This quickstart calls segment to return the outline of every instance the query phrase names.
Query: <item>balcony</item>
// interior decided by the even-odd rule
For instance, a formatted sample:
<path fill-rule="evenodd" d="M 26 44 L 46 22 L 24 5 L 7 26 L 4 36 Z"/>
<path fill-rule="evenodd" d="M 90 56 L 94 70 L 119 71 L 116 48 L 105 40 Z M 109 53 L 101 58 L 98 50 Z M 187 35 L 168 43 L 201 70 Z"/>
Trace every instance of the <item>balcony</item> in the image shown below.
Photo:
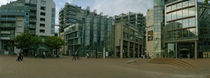
<path fill-rule="evenodd" d="M 0 34 L 11 34 L 11 32 L 9 31 L 1 31 Z"/>
<path fill-rule="evenodd" d="M 36 16 L 36 13 L 30 13 L 30 16 Z"/>
<path fill-rule="evenodd" d="M 0 24 L 0 28 L 14 28 L 15 30 L 16 24 L 4 23 L 2 24 Z"/>
<path fill-rule="evenodd" d="M 36 25 L 29 25 L 29 28 L 34 29 L 36 28 Z"/>
<path fill-rule="evenodd" d="M 37 10 L 37 8 L 35 7 L 30 7 L 30 10 Z"/>
<path fill-rule="evenodd" d="M 0 18 L 1 21 L 16 21 L 16 18 Z"/>
<path fill-rule="evenodd" d="M 35 35 L 37 33 L 34 31 L 29 31 L 30 34 Z"/>
<path fill-rule="evenodd" d="M 38 20 L 32 19 L 30 19 L 30 22 L 36 22 Z"/>
<path fill-rule="evenodd" d="M 10 36 L 6 37 L 0 37 L 0 40 L 14 40 L 15 37 L 13 36 Z"/>

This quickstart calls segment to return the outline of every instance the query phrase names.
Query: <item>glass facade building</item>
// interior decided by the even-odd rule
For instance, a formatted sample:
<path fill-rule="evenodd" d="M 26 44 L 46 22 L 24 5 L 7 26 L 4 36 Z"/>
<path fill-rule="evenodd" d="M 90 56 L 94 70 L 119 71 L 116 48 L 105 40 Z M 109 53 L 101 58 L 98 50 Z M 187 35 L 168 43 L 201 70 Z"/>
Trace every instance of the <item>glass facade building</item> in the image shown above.
<path fill-rule="evenodd" d="M 163 35 L 162 31 L 163 33 L 162 29 L 164 25 L 164 6 L 165 0 L 154 0 L 154 39 L 153 37 L 154 44 L 154 48 L 153 46 L 154 50 L 154 56 L 159 57 L 161 57 L 161 53 L 164 52 L 163 47 L 164 46 L 163 42 L 162 33 Z"/>
<path fill-rule="evenodd" d="M 59 16 L 60 14 L 59 20 L 60 18 L 60 29 L 59 34 L 64 33 L 64 38 L 67 43 L 67 50 L 66 54 L 69 55 L 74 54 L 72 53 L 79 52 L 80 57 L 81 56 L 85 56 L 87 52 L 93 57 L 96 56 L 102 56 L 103 49 L 104 47 L 106 52 L 109 52 L 110 55 L 113 50 L 111 49 L 114 48 L 108 45 L 110 45 L 112 40 L 111 39 L 113 20 L 114 22 L 113 18 L 102 15 L 102 13 L 97 15 L 96 10 L 93 12 L 90 11 L 89 7 L 86 8 L 88 9 L 83 9 L 80 7 L 66 3 L 65 7 L 60 11 Z"/>
<path fill-rule="evenodd" d="M 203 48 L 208 46 L 208 44 L 207 45 L 205 43 L 209 42 L 209 38 L 203 38 L 202 34 L 203 35 L 207 34 L 209 33 L 205 33 L 203 27 L 210 26 L 208 25 L 200 25 L 206 23 L 210 19 L 206 19 L 206 21 L 199 21 L 205 18 L 201 18 L 204 16 L 208 17 L 209 15 L 209 5 L 206 5 L 202 3 L 198 2 L 198 0 L 168 0 L 166 1 L 165 10 L 165 32 L 165 41 L 167 50 L 165 51 L 168 52 L 168 57 L 187 58 L 193 58 L 202 57 L 202 52 L 209 51 L 209 50 Z M 203 42 L 205 42 L 204 44 L 203 46 Z M 205 5 L 205 7 L 202 6 Z M 206 10 L 201 10 L 204 9 Z M 203 13 L 204 11 L 204 15 Z"/>

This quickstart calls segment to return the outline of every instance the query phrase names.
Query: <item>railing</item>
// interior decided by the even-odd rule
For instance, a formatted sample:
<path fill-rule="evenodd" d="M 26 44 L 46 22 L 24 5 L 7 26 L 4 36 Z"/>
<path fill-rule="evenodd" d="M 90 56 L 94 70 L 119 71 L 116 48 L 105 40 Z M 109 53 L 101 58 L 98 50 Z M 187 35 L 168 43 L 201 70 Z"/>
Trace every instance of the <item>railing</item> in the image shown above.
<path fill-rule="evenodd" d="M 0 20 L 7 21 L 16 21 L 16 18 L 0 18 Z"/>
<path fill-rule="evenodd" d="M 11 32 L 9 31 L 1 31 L 0 34 L 11 34 Z"/>
<path fill-rule="evenodd" d="M 17 25 L 15 24 L 11 24 L 5 23 L 7 24 L 0 24 L 0 27 L 15 27 Z"/>

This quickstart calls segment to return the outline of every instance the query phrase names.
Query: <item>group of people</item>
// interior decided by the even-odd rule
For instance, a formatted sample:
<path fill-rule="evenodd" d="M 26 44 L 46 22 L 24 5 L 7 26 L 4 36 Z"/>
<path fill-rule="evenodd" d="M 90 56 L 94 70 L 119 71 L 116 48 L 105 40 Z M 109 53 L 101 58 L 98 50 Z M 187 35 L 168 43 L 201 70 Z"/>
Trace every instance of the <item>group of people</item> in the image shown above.
<path fill-rule="evenodd" d="M 18 53 L 17 55 L 18 57 L 16 61 L 23 61 L 23 55 L 24 57 L 23 53 Z"/>
<path fill-rule="evenodd" d="M 79 56 L 78 52 L 76 52 L 72 54 L 72 58 L 73 56 L 72 61 L 74 61 L 79 60 Z M 86 58 L 88 59 L 90 57 L 88 52 L 87 54 L 86 52 Z"/>

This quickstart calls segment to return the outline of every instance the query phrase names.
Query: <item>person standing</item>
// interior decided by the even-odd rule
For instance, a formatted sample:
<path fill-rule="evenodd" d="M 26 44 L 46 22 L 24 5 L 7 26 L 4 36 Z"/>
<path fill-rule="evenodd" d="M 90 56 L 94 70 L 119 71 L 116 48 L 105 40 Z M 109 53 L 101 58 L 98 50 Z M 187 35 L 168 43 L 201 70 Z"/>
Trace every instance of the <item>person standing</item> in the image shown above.
<path fill-rule="evenodd" d="M 44 51 L 43 53 L 43 58 L 47 57 L 46 56 L 46 53 Z"/>
<path fill-rule="evenodd" d="M 87 60 L 89 57 L 89 53 L 87 51 L 86 56 Z"/>

